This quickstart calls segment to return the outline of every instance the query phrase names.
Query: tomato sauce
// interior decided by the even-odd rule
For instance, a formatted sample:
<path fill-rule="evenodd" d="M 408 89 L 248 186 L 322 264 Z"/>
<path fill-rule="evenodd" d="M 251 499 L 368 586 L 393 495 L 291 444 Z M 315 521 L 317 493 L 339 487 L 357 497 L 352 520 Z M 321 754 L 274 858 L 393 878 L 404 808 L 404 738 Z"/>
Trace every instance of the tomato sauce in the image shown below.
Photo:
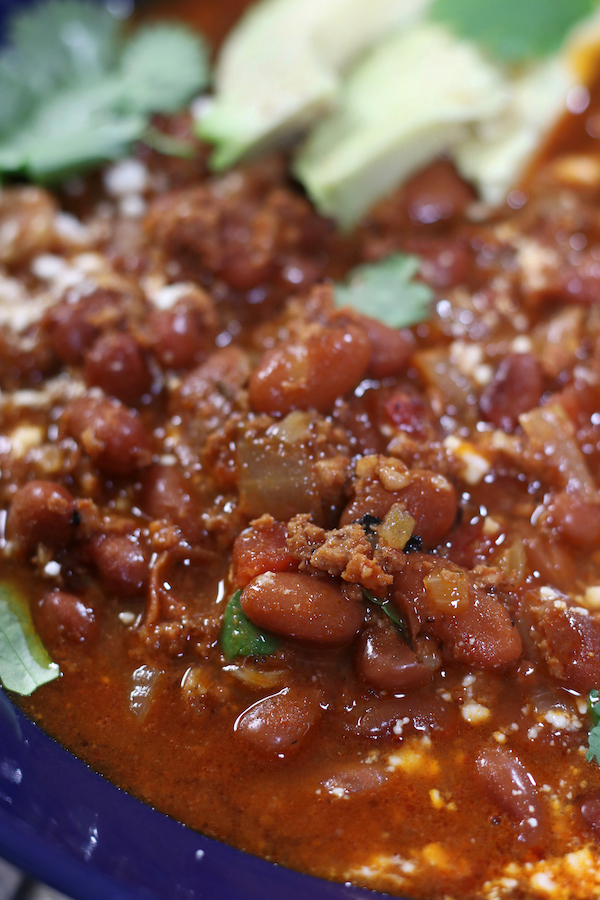
<path fill-rule="evenodd" d="M 528 182 L 526 203 L 474 218 L 474 194 L 447 160 L 438 160 L 377 206 L 352 236 L 341 236 L 311 208 L 277 155 L 215 176 L 185 114 L 157 120 L 155 126 L 194 145 L 193 159 L 168 159 L 140 143 L 133 159 L 136 204 L 124 204 L 108 172 L 52 196 L 42 188 L 6 187 L 0 194 L 0 219 L 20 238 L 3 249 L 1 278 L 20 294 L 26 318 L 7 317 L 0 338 L 3 581 L 28 595 L 34 624 L 62 675 L 18 703 L 49 733 L 117 785 L 193 828 L 275 862 L 316 875 L 413 898 L 596 897 L 600 891 L 600 767 L 586 758 L 589 727 L 586 695 L 600 684 L 600 365 L 600 219 L 600 172 L 589 146 L 566 124 Z M 419 254 L 420 276 L 434 294 L 429 318 L 413 328 L 396 329 L 333 302 L 332 279 L 342 279 L 351 267 L 399 251 Z M 182 3 L 177 8 L 219 41 L 240 9 Z"/>

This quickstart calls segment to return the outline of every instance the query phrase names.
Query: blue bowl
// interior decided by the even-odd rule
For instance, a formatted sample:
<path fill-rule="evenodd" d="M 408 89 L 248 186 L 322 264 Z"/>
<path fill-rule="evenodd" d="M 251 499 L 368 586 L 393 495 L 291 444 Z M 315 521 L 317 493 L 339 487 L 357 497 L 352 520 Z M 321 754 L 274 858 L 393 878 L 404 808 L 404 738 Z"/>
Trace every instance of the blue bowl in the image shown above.
<path fill-rule="evenodd" d="M 348 885 L 330 883 L 276 866 L 194 832 L 116 788 L 55 742 L 18 710 L 0 688 L 0 856 L 76 900 L 131 900 L 148 897 L 157 900 L 357 900 L 380 896 Z M 0 31 L 10 9 L 31 4 L 32 0 L 0 0 Z"/>
<path fill-rule="evenodd" d="M 157 900 L 344 900 L 375 897 L 374 893 L 346 885 L 326 882 L 276 866 L 201 835 L 146 806 L 96 774 L 49 737 L 12 704 L 6 695 L 0 690 L 0 855 L 43 881 L 78 900 L 131 900 L 148 897 Z"/>

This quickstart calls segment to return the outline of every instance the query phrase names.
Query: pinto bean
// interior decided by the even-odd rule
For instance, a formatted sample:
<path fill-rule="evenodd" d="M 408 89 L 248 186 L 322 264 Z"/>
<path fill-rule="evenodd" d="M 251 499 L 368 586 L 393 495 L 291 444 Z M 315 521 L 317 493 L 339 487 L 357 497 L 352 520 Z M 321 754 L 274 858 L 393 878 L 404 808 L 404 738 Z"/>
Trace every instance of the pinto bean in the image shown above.
<path fill-rule="evenodd" d="M 108 590 L 123 596 L 128 596 L 139 594 L 145 587 L 148 577 L 148 562 L 138 539 L 133 535 L 107 535 L 96 539 L 91 546 L 91 554 L 103 584 Z"/>
<path fill-rule="evenodd" d="M 118 399 L 127 404 L 136 404 L 151 387 L 151 375 L 137 342 L 128 333 L 112 332 L 99 337 L 85 356 L 85 378 L 88 385 L 99 386 L 105 393 Z"/>
<path fill-rule="evenodd" d="M 377 689 L 395 691 L 425 683 L 431 680 L 432 674 L 430 669 L 419 662 L 415 653 L 401 638 L 397 633 L 387 629 L 373 627 L 363 631 L 354 656 L 354 664 L 358 673 L 363 680 Z"/>
<path fill-rule="evenodd" d="M 541 625 L 547 641 L 546 658 L 554 674 L 575 690 L 586 692 L 598 686 L 600 675 L 599 669 L 600 651 L 600 623 L 590 615 L 585 615 L 578 611 L 552 606 L 543 615 Z"/>
<path fill-rule="evenodd" d="M 483 392 L 480 402 L 480 407 L 484 417 L 498 428 L 509 432 L 515 429 L 519 415 L 539 405 L 543 390 L 543 378 L 540 363 L 530 354 L 510 354 L 503 359 L 494 376 Z"/>
<path fill-rule="evenodd" d="M 32 553 L 40 542 L 53 548 L 64 547 L 74 534 L 74 498 L 66 488 L 48 481 L 35 480 L 27 483 L 15 493 L 7 516 L 6 533 L 9 540 L 14 541 L 24 552 Z"/>
<path fill-rule="evenodd" d="M 260 627 L 286 637 L 312 643 L 330 646 L 342 646 L 350 642 L 359 630 L 364 618 L 364 608 L 360 602 L 346 597 L 333 580 L 323 580 L 304 574 L 280 572 L 268 572 L 258 576 L 244 588 L 240 601 L 242 608 L 250 620 Z"/>
<path fill-rule="evenodd" d="M 98 468 L 105 472 L 122 475 L 129 474 L 137 469 L 149 465 L 151 461 L 150 439 L 138 415 L 117 401 L 78 398 L 70 403 L 64 410 L 61 423 L 66 432 L 76 440 Z"/>
<path fill-rule="evenodd" d="M 320 719 L 319 693 L 315 690 L 306 690 L 296 687 L 288 687 L 275 694 L 262 699 L 244 711 L 235 722 L 234 729 L 235 733 L 263 757 L 284 759 L 297 753 L 302 747 Z"/>
<path fill-rule="evenodd" d="M 530 846 L 539 843 L 542 830 L 542 813 L 539 795 L 535 780 L 516 755 L 507 749 L 496 748 L 484 750 L 476 759 L 476 773 L 493 801 L 497 803 L 516 824 L 519 830 L 518 840 Z"/>
<path fill-rule="evenodd" d="M 285 341 L 265 353 L 250 378 L 249 389 L 250 402 L 255 411 L 276 414 L 286 414 L 295 409 L 314 409 L 323 413 L 329 413 L 338 397 L 346 394 L 357 385 L 367 370 L 371 356 L 371 344 L 365 330 L 352 325 L 341 328 L 323 328 L 315 325 L 303 341 L 295 339 Z"/>
<path fill-rule="evenodd" d="M 43 641 L 51 647 L 64 642 L 73 644 L 87 642 L 96 638 L 98 630 L 98 624 L 96 614 L 93 608 L 87 605 L 75 595 L 59 590 L 53 590 L 44 597 L 32 610 L 35 626 Z"/>

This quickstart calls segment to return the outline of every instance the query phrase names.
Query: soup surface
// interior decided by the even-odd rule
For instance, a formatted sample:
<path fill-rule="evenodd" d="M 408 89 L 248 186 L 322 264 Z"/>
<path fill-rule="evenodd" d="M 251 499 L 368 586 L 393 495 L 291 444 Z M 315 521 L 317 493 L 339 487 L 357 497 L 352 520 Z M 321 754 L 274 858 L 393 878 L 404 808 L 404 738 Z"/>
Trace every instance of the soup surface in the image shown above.
<path fill-rule="evenodd" d="M 62 675 L 19 703 L 43 728 L 118 785 L 194 828 L 278 863 L 329 878 L 417 898 L 596 898 L 600 892 L 600 769 L 588 760 L 588 693 L 600 687 L 600 215 L 600 166 L 581 118 L 565 123 L 517 203 L 484 215 L 448 160 L 435 161 L 377 207 L 353 234 L 342 236 L 315 212 L 287 173 L 285 156 L 273 156 L 217 176 L 207 170 L 208 148 L 194 139 L 188 114 L 157 120 L 156 127 L 193 145 L 192 159 L 166 158 L 140 143 L 134 157 L 52 195 L 41 188 L 13 186 L 0 191 L 0 316 L 2 578 L 29 596 L 34 624 Z M 411 329 L 395 329 L 334 302 L 334 284 L 358 263 L 377 261 L 396 251 L 419 255 L 420 278 L 435 295 L 429 318 Z M 200 3 L 194 13 L 218 38 L 224 30 Z"/>

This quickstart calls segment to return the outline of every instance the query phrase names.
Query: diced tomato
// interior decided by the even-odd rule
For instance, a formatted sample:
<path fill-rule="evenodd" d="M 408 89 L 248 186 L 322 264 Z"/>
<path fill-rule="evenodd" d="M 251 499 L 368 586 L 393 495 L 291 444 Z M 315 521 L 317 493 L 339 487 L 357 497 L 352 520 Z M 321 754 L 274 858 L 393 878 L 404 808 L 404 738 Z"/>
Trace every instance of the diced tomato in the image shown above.
<path fill-rule="evenodd" d="M 287 528 L 285 522 L 273 522 L 265 526 L 249 527 L 238 536 L 233 546 L 232 559 L 233 577 L 236 584 L 243 588 L 256 576 L 268 571 L 290 571 L 296 569 L 296 562 L 287 549 L 286 542 Z"/>

